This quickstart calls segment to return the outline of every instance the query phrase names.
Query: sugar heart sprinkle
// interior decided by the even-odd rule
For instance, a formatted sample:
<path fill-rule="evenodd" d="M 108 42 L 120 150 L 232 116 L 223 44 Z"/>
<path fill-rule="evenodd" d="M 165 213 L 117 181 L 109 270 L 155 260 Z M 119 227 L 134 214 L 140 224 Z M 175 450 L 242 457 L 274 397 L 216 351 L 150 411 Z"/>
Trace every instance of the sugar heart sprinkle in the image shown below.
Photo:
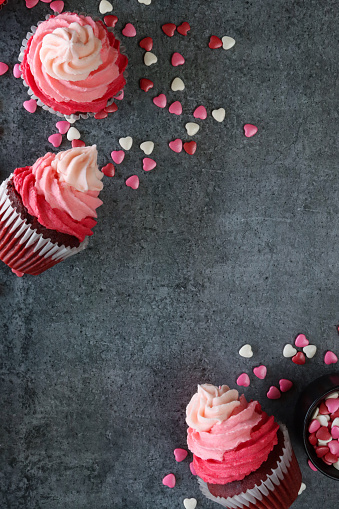
<path fill-rule="evenodd" d="M 186 88 L 185 87 L 184 83 L 181 78 L 177 77 L 172 81 L 171 86 L 172 91 L 182 91 Z"/>
<path fill-rule="evenodd" d="M 297 351 L 292 345 L 288 344 L 287 343 L 284 347 L 283 351 L 283 355 L 285 358 L 289 358 L 294 356 L 295 354 L 296 356 Z"/>
<path fill-rule="evenodd" d="M 292 357 L 292 362 L 298 365 L 304 365 L 306 361 L 306 358 L 303 352 L 298 352 L 297 354 Z"/>
<path fill-rule="evenodd" d="M 316 355 L 317 347 L 314 345 L 308 345 L 304 347 L 303 346 L 303 351 L 307 357 L 308 358 L 310 359 L 314 357 L 315 353 Z"/>
<path fill-rule="evenodd" d="M 182 24 L 177 27 L 177 32 L 182 35 L 185 36 L 187 36 L 188 30 L 189 32 L 191 28 L 188 22 L 183 22 Z"/>
<path fill-rule="evenodd" d="M 249 374 L 243 373 L 237 378 L 236 382 L 238 386 L 248 387 L 250 384 L 250 379 L 248 375 Z"/>
<path fill-rule="evenodd" d="M 67 121 L 60 121 L 56 123 L 56 126 L 60 134 L 66 134 L 70 127 L 70 123 Z"/>
<path fill-rule="evenodd" d="M 172 66 L 176 67 L 179 66 L 184 65 L 185 61 L 184 57 L 180 54 L 180 53 L 176 52 L 172 55 L 171 62 Z"/>
<path fill-rule="evenodd" d="M 176 101 L 172 103 L 169 108 L 169 112 L 176 115 L 181 115 L 182 113 L 182 106 L 180 102 L 181 101 Z"/>
<path fill-rule="evenodd" d="M 125 183 L 126 183 L 126 186 L 131 188 L 134 190 L 138 189 L 139 185 L 139 178 L 137 175 L 133 175 L 128 178 L 127 179 Z"/>
<path fill-rule="evenodd" d="M 115 168 L 113 164 L 112 163 L 108 163 L 101 169 L 102 173 L 104 173 L 105 176 L 110 177 L 114 177 L 115 175 Z"/>
<path fill-rule="evenodd" d="M 258 129 L 255 125 L 251 124 L 245 124 L 244 127 L 244 133 L 247 138 L 252 137 L 257 133 Z"/>
<path fill-rule="evenodd" d="M 99 5 L 99 12 L 102 14 L 106 14 L 104 13 L 111 12 L 113 9 L 113 7 L 111 3 L 106 0 L 101 0 L 100 4 Z"/>
<path fill-rule="evenodd" d="M 150 80 L 145 78 L 141 78 L 139 82 L 140 89 L 146 92 L 147 92 L 154 87 L 154 83 Z"/>
<path fill-rule="evenodd" d="M 61 14 L 64 8 L 64 2 L 61 0 L 56 0 L 50 3 L 50 8 L 55 12 Z"/>
<path fill-rule="evenodd" d="M 122 148 L 127 151 L 131 149 L 133 142 L 133 141 L 132 137 L 128 136 L 127 137 L 121 138 L 119 139 L 119 143 Z"/>
<path fill-rule="evenodd" d="M 281 396 L 281 394 L 278 388 L 272 385 L 267 393 L 267 398 L 272 400 L 276 400 L 280 398 Z"/>
<path fill-rule="evenodd" d="M 151 51 L 153 47 L 153 39 L 150 37 L 145 37 L 147 38 L 143 38 L 139 43 L 139 46 L 147 51 Z"/>
<path fill-rule="evenodd" d="M 336 355 L 331 351 L 327 351 L 324 357 L 324 363 L 328 365 L 337 363 L 338 359 Z"/>
<path fill-rule="evenodd" d="M 169 145 L 170 149 L 175 152 L 178 153 L 182 152 L 183 144 L 181 139 L 177 139 L 175 140 L 170 142 Z"/>
<path fill-rule="evenodd" d="M 210 49 L 216 49 L 222 47 L 223 44 L 221 39 L 219 37 L 212 35 L 210 38 L 209 44 L 208 45 Z"/>
<path fill-rule="evenodd" d="M 147 172 L 153 170 L 157 165 L 155 161 L 153 159 L 149 158 L 144 158 L 143 161 L 143 170 Z"/>
<path fill-rule="evenodd" d="M 197 147 L 197 143 L 195 141 L 191 141 L 189 142 L 185 142 L 183 146 L 184 149 L 186 153 L 190 155 L 194 155 L 196 151 Z"/>
<path fill-rule="evenodd" d="M 104 17 L 104 22 L 108 28 L 109 27 L 114 28 L 116 24 L 118 21 L 118 17 L 114 15 L 108 15 Z"/>
<path fill-rule="evenodd" d="M 73 139 L 71 142 L 72 148 L 81 147 L 82 147 L 86 146 L 85 142 L 83 140 L 77 139 Z"/>
<path fill-rule="evenodd" d="M 152 141 L 146 141 L 140 144 L 140 148 L 146 155 L 150 155 L 153 152 L 154 148 L 154 142 Z"/>
<path fill-rule="evenodd" d="M 32 99 L 31 99 L 29 100 L 28 100 L 23 103 L 23 107 L 30 113 L 35 113 L 35 112 L 37 108 L 37 104 L 36 100 Z"/>
<path fill-rule="evenodd" d="M 136 30 L 133 24 L 129 23 L 127 23 L 122 31 L 122 33 L 125 37 L 132 38 L 136 36 Z"/>
<path fill-rule="evenodd" d="M 150 52 L 146 52 L 144 56 L 144 62 L 146 66 L 150 66 L 156 63 L 158 60 L 156 56 L 156 55 L 149 51 Z"/>
<path fill-rule="evenodd" d="M 162 25 L 162 29 L 165 34 L 169 37 L 173 37 L 174 34 L 176 30 L 176 25 L 172 23 L 169 23 Z"/>
<path fill-rule="evenodd" d="M 117 164 L 121 164 L 123 161 L 125 157 L 125 152 L 122 150 L 118 150 L 120 151 L 112 151 L 111 153 L 111 157 L 113 161 Z"/>
<path fill-rule="evenodd" d="M 165 476 L 162 481 L 163 485 L 164 485 L 170 488 L 174 488 L 176 483 L 176 479 L 174 475 L 172 473 Z"/>
<path fill-rule="evenodd" d="M 295 342 L 295 346 L 299 347 L 300 348 L 305 347 L 309 345 L 309 341 L 304 334 L 300 334 L 296 337 Z"/>
<path fill-rule="evenodd" d="M 60 133 L 56 133 L 49 136 L 48 141 L 56 148 L 60 146 L 62 142 L 62 136 Z"/>
<path fill-rule="evenodd" d="M 165 108 L 167 103 L 167 99 L 165 95 L 166 94 L 161 94 L 153 98 L 153 103 L 160 108 Z"/>
<path fill-rule="evenodd" d="M 251 358 L 253 355 L 253 353 L 251 345 L 247 344 L 246 344 L 242 346 L 239 351 L 239 355 L 245 358 Z"/>
<path fill-rule="evenodd" d="M 202 105 L 196 108 L 193 113 L 194 118 L 198 119 L 202 119 L 203 120 L 207 118 L 207 113 L 206 108 Z"/>
<path fill-rule="evenodd" d="M 253 372 L 257 378 L 261 379 L 265 379 L 265 378 L 267 374 L 267 367 L 264 365 L 260 365 L 260 366 L 253 368 Z"/>
<path fill-rule="evenodd" d="M 289 391 L 293 386 L 293 382 L 287 379 L 280 379 L 279 382 L 280 391 L 284 393 L 285 392 Z"/>
<path fill-rule="evenodd" d="M 21 65 L 17 63 L 17 64 L 14 65 L 13 70 L 13 74 L 15 78 L 20 78 L 22 74 L 21 71 L 20 66 Z"/>
<path fill-rule="evenodd" d="M 178 462 L 181 462 L 186 459 L 186 458 L 188 454 L 187 450 L 180 448 L 176 448 L 174 451 L 175 460 Z"/>

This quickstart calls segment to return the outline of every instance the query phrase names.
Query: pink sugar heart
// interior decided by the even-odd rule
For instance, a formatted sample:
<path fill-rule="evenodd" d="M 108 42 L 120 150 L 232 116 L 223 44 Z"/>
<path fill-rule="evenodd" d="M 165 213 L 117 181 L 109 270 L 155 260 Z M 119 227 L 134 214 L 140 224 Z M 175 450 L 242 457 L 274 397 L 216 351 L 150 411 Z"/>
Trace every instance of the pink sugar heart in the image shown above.
<path fill-rule="evenodd" d="M 116 96 L 115 97 L 114 99 L 116 100 L 120 100 L 119 101 L 124 99 L 124 90 L 123 90 Z"/>
<path fill-rule="evenodd" d="M 338 457 L 339 455 L 339 442 L 336 440 L 331 440 L 333 441 L 329 442 L 328 446 L 331 453 Z"/>
<path fill-rule="evenodd" d="M 331 351 L 327 351 L 324 358 L 324 363 L 328 365 L 337 363 L 338 359 L 336 355 Z"/>
<path fill-rule="evenodd" d="M 22 74 L 21 71 L 20 66 L 21 65 L 17 63 L 17 64 L 14 65 L 13 70 L 13 74 L 15 78 L 20 78 Z"/>
<path fill-rule="evenodd" d="M 37 107 L 37 105 L 36 100 L 32 99 L 28 100 L 23 103 L 24 108 L 30 113 L 34 113 L 36 111 Z"/>
<path fill-rule="evenodd" d="M 56 133 L 49 136 L 48 141 L 56 148 L 60 146 L 62 142 L 62 136 L 60 133 Z"/>
<path fill-rule="evenodd" d="M 61 0 L 54 0 L 54 1 L 50 3 L 50 8 L 55 12 L 60 13 L 58 14 L 62 13 L 62 12 L 64 8 L 64 2 Z"/>
<path fill-rule="evenodd" d="M 260 365 L 260 366 L 253 368 L 253 372 L 259 379 L 263 379 L 266 377 L 267 371 L 267 367 L 264 365 Z"/>
<path fill-rule="evenodd" d="M 5 74 L 8 70 L 9 69 L 8 65 L 3 62 L 0 62 L 0 76 Z"/>
<path fill-rule="evenodd" d="M 135 190 L 138 189 L 139 185 L 139 179 L 137 175 L 132 175 L 131 177 L 127 178 L 126 182 L 126 186 L 130 187 Z"/>
<path fill-rule="evenodd" d="M 160 94 L 160 95 L 153 98 L 153 103 L 160 108 L 165 108 L 167 103 L 167 99 L 165 95 L 166 94 Z"/>
<path fill-rule="evenodd" d="M 331 430 L 331 435 L 333 439 L 339 439 L 339 427 L 337 426 L 333 426 Z"/>
<path fill-rule="evenodd" d="M 122 34 L 126 37 L 135 37 L 137 32 L 136 31 L 135 27 L 131 23 L 127 23 L 122 31 Z"/>
<path fill-rule="evenodd" d="M 70 127 L 70 123 L 67 121 L 60 121 L 56 123 L 56 126 L 60 134 L 66 134 L 68 131 Z"/>
<path fill-rule="evenodd" d="M 188 453 L 185 449 L 177 448 L 174 451 L 175 460 L 178 462 L 185 460 L 188 454 Z"/>
<path fill-rule="evenodd" d="M 180 102 L 181 101 L 176 101 L 172 103 L 169 108 L 169 112 L 176 115 L 181 115 L 182 113 L 182 106 Z"/>
<path fill-rule="evenodd" d="M 198 106 L 193 113 L 193 116 L 198 119 L 202 119 L 203 120 L 207 118 L 207 113 L 206 108 L 202 105 L 200 106 Z"/>
<path fill-rule="evenodd" d="M 286 392 L 290 390 L 293 386 L 293 382 L 287 379 L 280 379 L 279 382 L 280 391 L 282 392 Z"/>
<path fill-rule="evenodd" d="M 267 393 L 267 398 L 270 399 L 275 400 L 280 398 L 281 396 L 281 394 L 278 388 L 272 385 Z"/>
<path fill-rule="evenodd" d="M 185 59 L 184 58 L 180 53 L 176 52 L 172 55 L 171 61 L 172 65 L 172 66 L 176 67 L 184 64 L 185 63 Z"/>
<path fill-rule="evenodd" d="M 196 476 L 197 475 L 193 462 L 191 462 L 189 466 L 190 466 L 190 470 L 192 474 L 192 475 Z"/>
<path fill-rule="evenodd" d="M 112 151 L 111 153 L 111 157 L 113 161 L 117 164 L 121 164 L 125 157 L 125 152 L 122 150 L 118 150 L 120 151 Z"/>
<path fill-rule="evenodd" d="M 295 342 L 295 346 L 302 348 L 309 345 L 309 341 L 304 334 L 300 334 L 296 337 Z"/>
<path fill-rule="evenodd" d="M 321 425 L 319 421 L 317 419 L 313 419 L 310 424 L 308 428 L 309 433 L 311 433 L 311 434 L 316 432 L 320 429 Z"/>
<path fill-rule="evenodd" d="M 246 137 L 251 137 L 255 135 L 257 133 L 258 129 L 255 125 L 249 124 L 245 124 L 244 127 L 244 132 Z"/>
<path fill-rule="evenodd" d="M 26 7 L 30 9 L 34 7 L 38 4 L 39 0 L 26 0 Z"/>
<path fill-rule="evenodd" d="M 166 486 L 170 488 L 174 488 L 176 483 L 176 480 L 174 474 L 168 474 L 163 478 L 162 483 Z"/>
<path fill-rule="evenodd" d="M 250 385 L 250 379 L 248 375 L 249 374 L 243 373 L 237 378 L 236 384 L 240 386 L 247 387 Z"/>
<path fill-rule="evenodd" d="M 146 171 L 150 171 L 154 169 L 157 165 L 155 161 L 153 159 L 149 158 L 144 158 L 143 161 L 143 170 Z"/>
<path fill-rule="evenodd" d="M 330 398 L 325 401 L 325 404 L 327 408 L 331 414 L 335 412 L 339 409 L 339 398 Z"/>
<path fill-rule="evenodd" d="M 308 464 L 311 470 L 315 471 L 316 473 L 317 471 L 317 469 L 310 460 L 308 460 Z"/>
<path fill-rule="evenodd" d="M 183 144 L 181 139 L 177 139 L 175 140 L 170 142 L 169 145 L 170 149 L 175 152 L 178 153 L 182 152 Z"/>

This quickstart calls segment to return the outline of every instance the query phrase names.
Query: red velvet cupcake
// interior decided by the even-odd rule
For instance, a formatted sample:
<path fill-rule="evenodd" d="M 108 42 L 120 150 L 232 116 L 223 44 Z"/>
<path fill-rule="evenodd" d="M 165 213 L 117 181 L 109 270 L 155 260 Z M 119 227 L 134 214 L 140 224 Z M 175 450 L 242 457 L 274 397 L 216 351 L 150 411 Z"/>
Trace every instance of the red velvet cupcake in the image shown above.
<path fill-rule="evenodd" d="M 95 21 L 90 17 L 67 12 L 54 16 L 50 16 L 48 20 L 40 23 L 33 33 L 28 33 L 27 38 L 23 42 L 19 58 L 21 62 L 22 77 L 25 85 L 29 87 L 29 93 L 38 100 L 38 104 L 52 112 L 72 118 L 86 117 L 103 111 L 122 90 L 126 82 L 124 74 L 128 62 L 127 57 L 120 52 L 120 43 L 102 21 Z"/>
<path fill-rule="evenodd" d="M 243 395 L 239 397 L 238 391 L 230 390 L 228 386 L 217 387 L 206 384 L 198 387 L 198 391 L 193 397 L 187 408 L 188 446 L 193 453 L 193 464 L 199 479 L 200 488 L 206 497 L 227 508 L 274 509 L 288 509 L 296 499 L 302 483 L 301 473 L 291 445 L 286 427 L 276 423 L 273 416 L 268 416 L 257 401 L 247 402 Z"/>
<path fill-rule="evenodd" d="M 38 275 L 49 268 L 84 249 L 96 223 L 96 210 L 103 202 L 97 197 L 103 186 L 101 180 L 103 176 L 97 165 L 97 151 L 95 145 L 91 147 L 78 147 L 56 154 L 48 153 L 30 166 L 19 168 L 6 180 L 0 185 L 0 259 L 4 262 L 19 276 L 25 274 Z"/>

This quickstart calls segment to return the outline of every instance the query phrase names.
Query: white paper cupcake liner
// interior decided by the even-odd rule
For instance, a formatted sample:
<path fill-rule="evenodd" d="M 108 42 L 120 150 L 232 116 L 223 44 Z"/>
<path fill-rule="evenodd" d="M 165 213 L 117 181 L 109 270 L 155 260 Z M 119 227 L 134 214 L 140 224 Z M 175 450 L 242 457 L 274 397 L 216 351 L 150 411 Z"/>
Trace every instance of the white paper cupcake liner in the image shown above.
<path fill-rule="evenodd" d="M 226 499 L 221 497 L 216 497 L 210 493 L 206 482 L 199 478 L 198 481 L 201 492 L 209 499 L 229 509 L 243 509 L 249 507 L 249 503 L 256 504 L 264 499 L 263 498 L 268 496 L 270 493 L 275 491 L 276 487 L 280 485 L 285 476 L 291 463 L 293 452 L 286 426 L 279 425 L 284 437 L 284 447 L 277 466 L 270 475 L 267 475 L 266 479 L 262 481 L 260 485 L 255 485 L 254 488 L 250 489 L 240 494 Z"/>
<path fill-rule="evenodd" d="M 53 264 L 63 261 L 69 257 L 78 253 L 87 247 L 88 241 L 88 237 L 77 247 L 72 247 L 61 246 L 40 234 L 27 223 L 26 219 L 22 219 L 20 215 L 12 205 L 9 197 L 7 193 L 7 184 L 13 175 L 9 175 L 11 176 L 0 185 L 0 233 L 7 229 L 6 235 L 11 235 L 14 233 L 16 252 L 11 258 L 11 248 L 9 247 L 5 256 L 2 254 L 6 251 L 6 247 L 0 250 L 1 259 L 5 258 L 3 261 L 14 270 L 21 272 L 20 268 L 25 269 L 21 266 L 20 257 L 20 248 L 18 251 L 18 244 L 22 250 L 30 248 L 32 252 L 32 266 L 36 265 L 39 256 L 47 262 L 49 261 Z M 30 270 L 28 261 L 26 271 Z"/>
<path fill-rule="evenodd" d="M 69 123 L 73 124 L 80 119 L 87 119 L 91 117 L 94 117 L 96 113 L 92 112 L 67 115 L 57 111 L 46 105 L 37 97 L 26 82 L 22 76 L 21 77 L 24 86 L 27 88 L 27 92 L 31 99 L 36 100 L 38 106 L 47 111 L 58 116 L 58 117 L 66 119 Z M 38 27 L 44 21 L 39 21 L 36 26 L 31 26 L 31 31 L 27 33 L 21 44 L 20 52 L 17 60 L 21 63 L 23 61 L 24 55 L 29 39 L 33 36 L 36 31 Z M 111 105 L 114 101 L 117 96 L 118 98 L 122 91 L 119 91 L 115 96 L 107 101 L 106 107 Z M 119 50 L 122 55 L 127 56 L 124 47 L 120 45 L 120 49 Z M 125 70 L 123 74 L 127 82 L 128 72 Z M 47 14 L 44 20 L 48 20 L 52 14 Z M 89 16 L 88 14 L 83 13 L 79 13 L 80 16 Z M 91 16 L 96 22 L 99 19 L 101 19 Z M 114 31 L 110 27 L 106 27 L 110 31 Z M 115 38 L 119 40 L 115 35 L 114 33 Z M 57 12 L 52 15 L 58 14 Z"/>

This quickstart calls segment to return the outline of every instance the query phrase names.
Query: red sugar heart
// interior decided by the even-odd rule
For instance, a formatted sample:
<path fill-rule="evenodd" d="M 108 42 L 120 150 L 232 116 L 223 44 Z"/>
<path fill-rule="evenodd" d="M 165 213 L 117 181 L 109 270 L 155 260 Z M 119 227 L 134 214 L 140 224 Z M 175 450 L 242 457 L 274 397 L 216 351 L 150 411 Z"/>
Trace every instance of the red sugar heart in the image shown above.
<path fill-rule="evenodd" d="M 309 341 L 304 334 L 300 334 L 296 337 L 295 342 L 295 346 L 302 348 L 309 345 Z"/>
<path fill-rule="evenodd" d="M 191 462 L 189 466 L 190 466 L 190 470 L 192 474 L 192 475 L 196 476 L 197 474 L 195 469 L 194 466 L 193 462 Z"/>
<path fill-rule="evenodd" d="M 322 425 L 316 433 L 316 436 L 318 440 L 321 440 L 326 441 L 331 439 L 332 438 L 330 433 L 327 427 L 323 426 Z"/>
<path fill-rule="evenodd" d="M 255 135 L 257 133 L 258 129 L 255 125 L 251 124 L 245 124 L 244 127 L 244 133 L 246 137 L 251 137 Z"/>
<path fill-rule="evenodd" d="M 327 412 L 332 414 L 335 412 L 339 409 L 339 398 L 330 398 L 325 401 L 325 404 L 329 412 Z"/>
<path fill-rule="evenodd" d="M 135 27 L 131 23 L 127 23 L 122 31 L 122 33 L 125 37 L 129 37 L 130 38 L 135 37 L 137 32 L 136 31 Z"/>
<path fill-rule="evenodd" d="M 151 51 L 153 47 L 153 39 L 150 37 L 146 37 L 139 42 L 139 46 L 147 51 Z"/>
<path fill-rule="evenodd" d="M 96 119 L 102 119 L 107 118 L 108 114 L 108 112 L 104 110 L 102 110 L 98 112 L 94 115 L 95 120 Z"/>
<path fill-rule="evenodd" d="M 329 447 L 325 446 L 319 446 L 321 447 L 316 447 L 315 450 L 316 454 L 318 458 L 322 458 L 324 456 L 330 451 Z"/>
<path fill-rule="evenodd" d="M 250 384 L 250 380 L 249 376 L 245 373 L 242 373 L 237 379 L 236 381 L 237 385 L 245 387 L 248 387 Z"/>
<path fill-rule="evenodd" d="M 205 119 L 207 118 L 207 112 L 206 108 L 202 105 L 200 105 L 194 110 L 193 115 L 195 118 L 204 120 Z"/>
<path fill-rule="evenodd" d="M 114 177 L 115 175 L 115 168 L 113 164 L 112 163 L 108 163 L 108 164 L 104 166 L 101 170 L 104 175 L 108 177 Z"/>
<path fill-rule="evenodd" d="M 313 434 L 313 433 L 317 432 L 320 428 L 321 427 L 320 423 L 317 419 L 313 419 L 310 424 L 308 428 L 309 433 Z"/>
<path fill-rule="evenodd" d="M 176 115 L 181 115 L 182 113 L 182 106 L 180 102 L 181 101 L 176 101 L 172 103 L 169 108 L 169 112 Z"/>
<path fill-rule="evenodd" d="M 67 121 L 58 121 L 56 124 L 56 126 L 60 134 L 66 134 L 68 131 L 70 127 L 70 123 Z"/>
<path fill-rule="evenodd" d="M 333 426 L 331 430 L 331 435 L 333 439 L 339 439 L 339 427 L 337 426 Z"/>
<path fill-rule="evenodd" d="M 165 95 L 166 94 L 160 94 L 160 95 L 153 98 L 153 103 L 160 108 L 165 108 L 167 103 L 167 99 Z"/>
<path fill-rule="evenodd" d="M 178 462 L 180 462 L 187 458 L 188 452 L 185 450 L 180 448 L 176 448 L 174 451 L 175 460 Z"/>
<path fill-rule="evenodd" d="M 132 175 L 131 177 L 127 178 L 126 182 L 126 186 L 130 187 L 135 190 L 138 189 L 139 185 L 139 179 L 137 175 Z"/>
<path fill-rule="evenodd" d="M 107 27 L 112 27 L 113 29 L 118 21 L 118 17 L 114 15 L 107 15 L 104 17 L 104 21 Z"/>
<path fill-rule="evenodd" d="M 173 37 L 174 33 L 176 29 L 176 25 L 172 23 L 167 23 L 162 26 L 162 29 L 165 34 L 170 37 Z"/>
<path fill-rule="evenodd" d="M 191 28 L 188 22 L 183 22 L 182 24 L 177 27 L 177 29 L 178 33 L 184 36 L 187 36 L 188 30 L 189 32 Z"/>
<path fill-rule="evenodd" d="M 112 151 L 111 153 L 111 157 L 113 161 L 117 164 L 121 164 L 124 159 L 125 155 L 125 152 L 122 150 L 118 150 L 120 151 Z"/>
<path fill-rule="evenodd" d="M 26 0 L 26 7 L 30 9 L 34 7 L 38 4 L 39 0 Z"/>
<path fill-rule="evenodd" d="M 219 37 L 212 35 L 210 38 L 209 45 L 208 43 L 209 48 L 214 49 L 216 49 L 222 47 L 223 44 L 221 39 Z"/>
<path fill-rule="evenodd" d="M 37 105 L 36 100 L 32 99 L 28 100 L 23 103 L 24 108 L 30 113 L 35 113 L 36 109 L 37 109 Z"/>
<path fill-rule="evenodd" d="M 173 141 L 172 140 L 169 144 L 169 148 L 170 146 L 171 150 L 177 153 L 179 153 L 182 151 L 183 145 L 182 141 L 181 139 L 177 139 Z"/>
<path fill-rule="evenodd" d="M 338 461 L 338 457 L 330 452 L 324 456 L 324 460 L 329 464 L 332 464 L 337 462 Z"/>
<path fill-rule="evenodd" d="M 62 136 L 60 133 L 56 133 L 49 136 L 48 141 L 56 148 L 60 146 L 62 142 Z"/>
<path fill-rule="evenodd" d="M 267 367 L 263 365 L 259 365 L 261 366 L 256 367 L 253 369 L 253 373 L 260 379 L 265 379 L 267 372 Z"/>
<path fill-rule="evenodd" d="M 279 382 L 280 391 L 284 393 L 285 392 L 289 391 L 293 386 L 293 382 L 287 379 L 280 379 Z"/>
<path fill-rule="evenodd" d="M 275 400 L 280 398 L 281 397 L 281 393 L 280 393 L 279 389 L 272 385 L 267 393 L 267 398 L 270 399 Z"/>
<path fill-rule="evenodd" d="M 117 111 L 118 109 L 118 108 L 117 104 L 113 102 L 111 105 L 107 106 L 106 106 L 104 110 L 108 113 L 113 113 Z"/>
<path fill-rule="evenodd" d="M 143 170 L 146 171 L 150 171 L 154 169 L 157 165 L 155 161 L 153 159 L 149 158 L 144 158 L 143 161 Z"/>
<path fill-rule="evenodd" d="M 185 63 L 185 59 L 184 58 L 180 53 L 176 52 L 172 54 L 171 62 L 172 66 L 176 67 L 184 64 Z"/>
<path fill-rule="evenodd" d="M 147 92 L 154 87 L 154 83 L 150 80 L 145 78 L 141 78 L 139 82 L 140 89 L 141 89 L 146 92 Z"/>
<path fill-rule="evenodd" d="M 8 65 L 2 62 L 0 62 L 0 76 L 5 74 L 8 70 L 9 69 Z"/>
<path fill-rule="evenodd" d="M 331 351 L 327 351 L 324 358 L 324 363 L 328 365 L 337 363 L 338 359 L 336 355 Z"/>
<path fill-rule="evenodd" d="M 186 153 L 193 156 L 196 151 L 197 147 L 197 143 L 195 141 L 192 141 L 184 143 L 183 147 Z"/>
<path fill-rule="evenodd" d="M 13 70 L 13 74 L 15 78 L 20 78 L 22 74 L 21 71 L 20 66 L 21 65 L 17 63 L 17 64 L 14 65 Z"/>
<path fill-rule="evenodd" d="M 339 410 L 331 414 L 331 419 L 334 420 L 335 418 L 339 418 Z"/>
<path fill-rule="evenodd" d="M 313 433 L 309 435 L 308 439 L 312 446 L 316 445 L 318 443 L 318 439 L 316 437 L 315 433 Z"/>
<path fill-rule="evenodd" d="M 168 474 L 163 478 L 162 483 L 166 486 L 170 488 L 174 488 L 176 483 L 176 480 L 174 474 Z"/>
<path fill-rule="evenodd" d="M 311 470 L 315 471 L 316 473 L 317 471 L 317 469 L 310 460 L 308 460 L 308 464 Z"/>
<path fill-rule="evenodd" d="M 325 403 L 326 402 L 321 402 L 320 406 L 319 407 L 319 414 L 322 415 L 326 415 L 330 414 L 330 412 L 328 408 Z"/>
<path fill-rule="evenodd" d="M 81 147 L 82 147 L 86 146 L 85 142 L 79 139 L 75 139 L 71 141 L 72 145 L 72 148 Z"/>
<path fill-rule="evenodd" d="M 306 358 L 303 352 L 298 352 L 297 354 L 292 357 L 292 361 L 296 364 L 298 365 L 302 365 L 305 364 L 306 360 Z"/>
<path fill-rule="evenodd" d="M 56 0 L 50 3 L 50 8 L 55 12 L 60 13 L 58 14 L 62 13 L 62 12 L 64 8 L 64 2 L 61 0 Z"/>

